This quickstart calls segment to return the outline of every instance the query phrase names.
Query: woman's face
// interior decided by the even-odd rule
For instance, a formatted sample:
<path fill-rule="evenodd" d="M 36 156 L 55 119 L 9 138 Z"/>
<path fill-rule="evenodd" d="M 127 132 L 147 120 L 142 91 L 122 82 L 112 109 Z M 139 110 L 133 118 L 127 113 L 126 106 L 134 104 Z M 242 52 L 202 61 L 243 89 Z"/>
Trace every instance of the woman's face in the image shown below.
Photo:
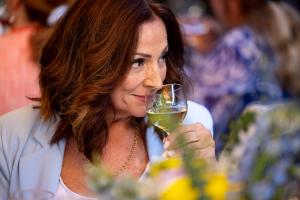
<path fill-rule="evenodd" d="M 123 82 L 114 89 L 111 95 L 112 102 L 117 114 L 117 119 L 131 116 L 142 117 L 146 115 L 146 97 L 153 95 L 154 92 L 160 89 L 166 76 L 166 57 L 168 49 L 168 45 L 166 29 L 164 24 L 158 17 L 153 20 L 145 23 L 140 26 L 139 38 L 136 51 L 133 58 L 130 70 Z"/>

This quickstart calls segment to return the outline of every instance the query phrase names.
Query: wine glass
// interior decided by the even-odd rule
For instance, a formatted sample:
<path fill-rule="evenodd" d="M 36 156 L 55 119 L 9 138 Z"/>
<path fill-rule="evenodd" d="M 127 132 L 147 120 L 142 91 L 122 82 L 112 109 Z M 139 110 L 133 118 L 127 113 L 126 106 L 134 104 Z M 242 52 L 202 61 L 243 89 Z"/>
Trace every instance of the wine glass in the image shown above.
<path fill-rule="evenodd" d="M 183 120 L 186 114 L 187 110 L 187 102 L 186 98 L 184 94 L 183 87 L 179 84 L 166 84 L 153 96 L 147 98 L 147 113 L 149 122 L 163 131 L 164 131 L 164 136 L 168 135 L 171 132 L 176 129 Z"/>

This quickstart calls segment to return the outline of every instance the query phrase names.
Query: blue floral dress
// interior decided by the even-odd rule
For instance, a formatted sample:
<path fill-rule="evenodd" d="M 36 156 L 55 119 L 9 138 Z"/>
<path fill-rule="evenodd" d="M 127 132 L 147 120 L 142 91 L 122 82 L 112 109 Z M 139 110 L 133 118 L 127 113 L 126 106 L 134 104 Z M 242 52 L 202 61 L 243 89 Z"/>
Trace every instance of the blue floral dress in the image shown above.
<path fill-rule="evenodd" d="M 193 89 L 188 93 L 189 98 L 199 103 L 205 105 L 213 115 L 215 136 L 217 152 L 222 148 L 222 134 L 228 131 L 228 125 L 231 120 L 238 116 L 247 104 L 254 101 L 260 100 L 268 102 L 281 99 L 283 95 L 275 77 L 276 57 L 265 41 L 261 38 L 249 27 L 245 26 L 233 29 L 228 32 L 219 40 L 217 45 L 210 53 L 203 55 L 193 50 L 187 53 L 187 63 L 185 68 L 186 72 L 192 81 Z"/>

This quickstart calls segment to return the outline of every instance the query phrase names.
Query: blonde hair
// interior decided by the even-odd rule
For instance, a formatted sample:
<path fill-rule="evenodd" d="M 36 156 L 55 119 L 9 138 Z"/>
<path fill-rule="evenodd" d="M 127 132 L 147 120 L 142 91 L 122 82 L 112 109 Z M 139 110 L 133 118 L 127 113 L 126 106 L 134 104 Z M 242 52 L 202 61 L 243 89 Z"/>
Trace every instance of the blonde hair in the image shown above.
<path fill-rule="evenodd" d="M 281 82 L 283 88 L 295 96 L 300 97 L 300 15 L 294 10 L 286 4 L 282 4 L 280 8 L 278 5 L 271 5 L 274 12 L 278 17 L 279 24 L 278 25 L 277 31 L 278 39 L 274 39 L 274 44 L 271 44 L 276 47 L 276 51 L 279 57 L 278 76 Z"/>
<path fill-rule="evenodd" d="M 300 17 L 296 10 L 287 4 L 282 2 L 268 2 L 268 3 L 256 10 L 253 10 L 247 14 L 247 20 L 249 25 L 260 35 L 265 39 L 274 51 L 277 57 L 277 73 L 282 85 L 282 87 L 294 95 L 300 96 L 300 50 Z"/>

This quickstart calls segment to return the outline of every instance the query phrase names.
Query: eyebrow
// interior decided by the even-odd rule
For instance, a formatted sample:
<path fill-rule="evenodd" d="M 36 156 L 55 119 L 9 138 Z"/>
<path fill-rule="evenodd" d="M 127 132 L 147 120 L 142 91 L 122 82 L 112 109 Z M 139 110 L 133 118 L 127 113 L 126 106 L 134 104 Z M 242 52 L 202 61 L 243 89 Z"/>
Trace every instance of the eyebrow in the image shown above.
<path fill-rule="evenodd" d="M 137 53 L 134 54 L 137 55 L 147 58 L 151 58 L 151 55 L 137 52 Z M 166 52 L 168 51 L 168 46 L 166 46 L 161 54 L 162 55 Z"/>

